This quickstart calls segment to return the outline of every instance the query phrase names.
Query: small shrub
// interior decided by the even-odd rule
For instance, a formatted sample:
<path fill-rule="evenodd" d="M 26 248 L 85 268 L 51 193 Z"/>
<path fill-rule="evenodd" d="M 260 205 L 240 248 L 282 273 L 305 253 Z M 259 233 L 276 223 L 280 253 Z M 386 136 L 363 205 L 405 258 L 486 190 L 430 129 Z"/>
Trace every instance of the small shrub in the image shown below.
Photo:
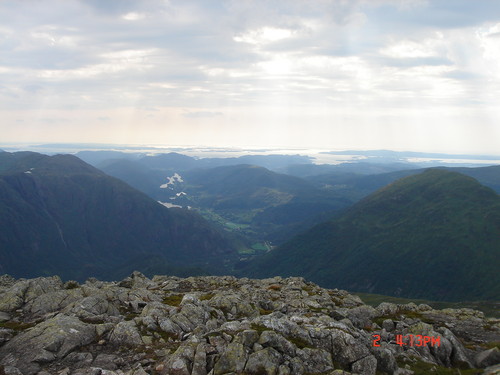
<path fill-rule="evenodd" d="M 64 284 L 64 288 L 67 290 L 79 288 L 80 286 L 78 282 L 74 280 L 69 280 Z"/>
<path fill-rule="evenodd" d="M 199 297 L 200 301 L 203 301 L 212 299 L 215 295 L 216 294 L 214 294 L 208 293 L 210 294 L 205 294 Z"/>

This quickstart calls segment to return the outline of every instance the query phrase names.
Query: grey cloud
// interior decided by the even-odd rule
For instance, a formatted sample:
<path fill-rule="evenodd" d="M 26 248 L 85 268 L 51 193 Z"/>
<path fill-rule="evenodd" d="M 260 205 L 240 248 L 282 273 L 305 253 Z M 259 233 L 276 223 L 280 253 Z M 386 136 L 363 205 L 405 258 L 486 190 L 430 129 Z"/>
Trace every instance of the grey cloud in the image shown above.
<path fill-rule="evenodd" d="M 452 66 L 452 62 L 442 50 L 437 57 L 392 59 L 380 56 L 378 51 L 387 44 L 390 37 L 412 37 L 417 40 L 432 31 L 457 25 L 476 24 L 492 18 L 499 12 L 494 2 L 485 1 L 479 10 L 466 1 L 432 1 L 423 6 L 407 9 L 398 7 L 394 1 L 312 1 L 297 0 L 275 1 L 172 1 L 160 3 L 156 1 L 49 1 L 43 5 L 33 2 L 0 2 L 0 25 L 16 32 L 3 37 L 0 65 L 19 68 L 16 73 L 3 74 L 10 93 L 16 93 L 15 87 L 29 88 L 42 87 L 56 97 L 49 105 L 89 107 L 123 106 L 162 107 L 166 106 L 197 107 L 197 102 L 234 104 L 265 102 L 266 94 L 282 94 L 298 101 L 312 102 L 330 86 L 335 93 L 335 83 L 351 84 L 342 95 L 347 96 L 356 89 L 356 73 L 319 67 L 316 71 L 295 71 L 281 83 L 276 83 L 257 68 L 258 63 L 281 54 L 291 58 L 357 56 L 373 71 L 384 66 L 405 69 L 416 66 L 443 65 Z M 258 47 L 234 41 L 235 36 L 263 26 L 285 28 L 293 31 L 293 36 Z M 37 44 L 30 35 L 32 31 L 50 33 L 56 44 Z M 151 51 L 136 60 L 132 57 L 110 58 L 109 54 L 129 50 Z M 100 74 L 79 76 L 73 70 L 97 67 L 104 69 Z M 316 88 L 300 88 L 300 77 L 314 85 L 313 77 L 324 81 Z M 136 20 L 126 20 L 121 17 L 130 12 L 146 15 Z M 217 112 L 186 113 L 185 117 L 204 117 Z M 42 70 L 55 70 L 54 77 L 39 75 Z M 63 43 L 65 36 L 77 40 L 75 46 Z M 92 99 L 82 103 L 81 95 Z M 208 91 L 193 91 L 194 86 Z M 114 70 L 120 64 L 131 65 Z M 101 65 L 109 65 L 107 72 Z"/>
<path fill-rule="evenodd" d="M 488 37 L 489 38 L 500 38 L 500 32 L 496 32 L 496 33 L 489 34 Z"/>
<path fill-rule="evenodd" d="M 58 124 L 63 123 L 70 122 L 73 120 L 66 118 L 41 118 L 40 121 L 44 123 L 51 124 Z"/>
<path fill-rule="evenodd" d="M 374 59 L 383 65 L 395 67 L 406 68 L 412 68 L 418 66 L 449 66 L 454 65 L 454 62 L 447 58 L 443 57 L 433 56 L 434 57 L 398 58 L 391 58 L 387 57 L 379 58 Z"/>
<path fill-rule="evenodd" d="M 454 70 L 454 71 L 446 73 L 443 76 L 451 78 L 462 81 L 468 81 L 479 80 L 484 79 L 484 76 L 479 74 L 461 70 Z"/>
<path fill-rule="evenodd" d="M 44 90 L 45 89 L 41 86 L 36 84 L 32 84 L 30 85 L 26 85 L 24 88 L 25 91 L 27 92 L 34 93 L 38 93 Z"/>
<path fill-rule="evenodd" d="M 194 112 L 188 112 L 183 114 L 184 117 L 189 118 L 208 118 L 221 116 L 224 114 L 220 112 L 204 111 L 196 111 Z"/>
<path fill-rule="evenodd" d="M 103 14 L 101 13 L 108 14 L 119 15 L 136 9 L 139 2 L 132 0 L 106 1 L 98 0 L 85 0 L 85 4 L 92 8 L 96 13 Z M 151 6 L 152 1 L 141 0 L 141 6 L 147 5 Z"/>
<path fill-rule="evenodd" d="M 467 27 L 481 24 L 490 21 L 497 21 L 500 17 L 500 4 L 495 0 L 472 1 L 468 0 L 456 0 L 452 1 L 442 0 L 427 1 L 417 2 L 413 7 L 402 7 L 388 0 L 386 4 L 380 1 L 379 6 L 366 8 L 366 13 L 369 19 L 374 19 L 378 20 L 379 25 L 384 28 L 386 32 L 413 32 L 423 27 L 436 27 L 441 29 Z"/>

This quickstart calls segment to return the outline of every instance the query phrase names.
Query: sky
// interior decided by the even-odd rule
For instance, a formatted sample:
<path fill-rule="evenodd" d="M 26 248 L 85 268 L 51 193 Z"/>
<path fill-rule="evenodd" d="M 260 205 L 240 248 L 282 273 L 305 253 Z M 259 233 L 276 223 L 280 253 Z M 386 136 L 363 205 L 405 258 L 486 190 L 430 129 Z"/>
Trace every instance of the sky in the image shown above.
<path fill-rule="evenodd" d="M 383 149 L 500 155 L 500 0 L 428 0 L 138 0 L 0 0 L 0 142 L 27 143 L 87 142 L 120 144 L 193 145 L 224 147 L 312 148 L 331 150 L 356 149 Z"/>

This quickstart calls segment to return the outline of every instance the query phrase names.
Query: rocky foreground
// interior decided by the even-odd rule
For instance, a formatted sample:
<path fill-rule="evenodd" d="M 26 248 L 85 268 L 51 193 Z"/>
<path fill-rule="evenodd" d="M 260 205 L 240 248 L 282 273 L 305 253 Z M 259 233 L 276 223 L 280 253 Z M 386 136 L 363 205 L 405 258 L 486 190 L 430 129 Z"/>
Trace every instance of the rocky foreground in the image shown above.
<path fill-rule="evenodd" d="M 229 277 L 199 277 L 181 278 L 157 275 L 151 280 L 137 272 L 120 282 L 106 282 L 90 279 L 81 285 L 72 281 L 64 283 L 57 277 L 17 280 L 5 275 L 0 277 L 0 374 L 17 375 L 48 374 L 131 375 L 158 374 L 200 375 L 243 374 L 464 374 L 500 374 L 500 319 L 486 319 L 481 312 L 468 309 L 452 310 L 434 310 L 426 305 L 382 303 L 376 308 L 365 305 L 358 297 L 341 290 L 328 290 L 298 278 L 254 280 Z"/>

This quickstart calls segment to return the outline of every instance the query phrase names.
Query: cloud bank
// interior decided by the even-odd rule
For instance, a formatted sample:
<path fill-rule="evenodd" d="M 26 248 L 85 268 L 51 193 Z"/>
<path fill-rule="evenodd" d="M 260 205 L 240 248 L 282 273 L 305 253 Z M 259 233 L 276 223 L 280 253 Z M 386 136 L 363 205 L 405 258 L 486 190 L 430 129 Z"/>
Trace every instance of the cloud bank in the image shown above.
<path fill-rule="evenodd" d="M 0 4 L 0 128 L 4 141 L 62 141 L 260 146 L 266 147 L 383 148 L 456 152 L 495 152 L 500 149 L 500 111 L 498 104 L 500 80 L 500 4 L 495 1 L 344 0 L 209 1 L 85 1 L 67 0 L 25 1 L 3 0 Z"/>

